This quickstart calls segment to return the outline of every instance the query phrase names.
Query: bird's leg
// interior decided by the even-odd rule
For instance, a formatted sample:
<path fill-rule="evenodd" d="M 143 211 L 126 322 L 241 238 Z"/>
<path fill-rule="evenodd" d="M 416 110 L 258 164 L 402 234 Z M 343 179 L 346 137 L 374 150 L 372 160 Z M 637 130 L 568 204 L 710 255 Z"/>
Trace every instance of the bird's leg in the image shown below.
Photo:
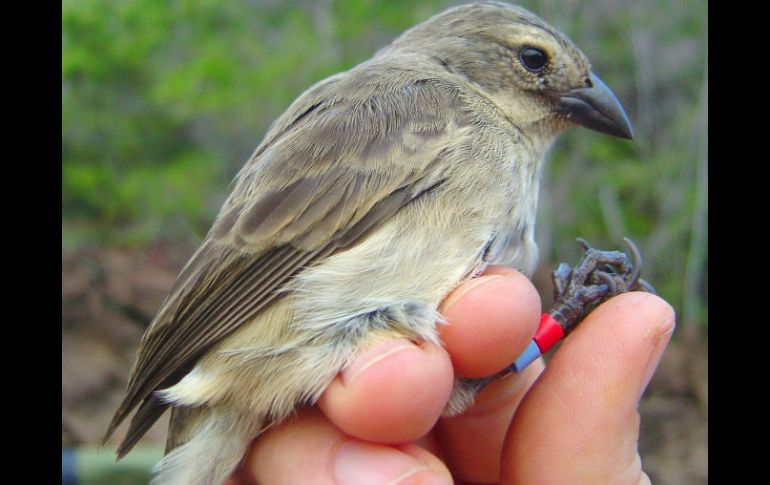
<path fill-rule="evenodd" d="M 631 259 L 624 253 L 619 251 L 604 251 L 593 248 L 584 239 L 577 239 L 585 251 L 579 263 L 573 268 L 562 262 L 552 274 L 555 296 L 555 304 L 548 313 L 543 315 L 538 332 L 530 345 L 534 353 L 523 360 L 524 354 L 512 365 L 495 375 L 482 379 L 473 380 L 472 386 L 479 390 L 495 379 L 503 376 L 512 371 L 519 372 L 532 360 L 538 356 L 545 353 L 555 341 L 565 336 L 572 330 L 596 307 L 613 296 L 630 291 L 638 290 L 655 293 L 654 288 L 640 277 L 642 262 L 641 254 L 633 242 L 624 238 L 630 249 Z M 561 336 L 545 338 L 544 322 L 547 326 L 551 322 L 561 328 L 555 330 Z M 543 347 L 544 340 L 550 340 L 547 344 Z"/>

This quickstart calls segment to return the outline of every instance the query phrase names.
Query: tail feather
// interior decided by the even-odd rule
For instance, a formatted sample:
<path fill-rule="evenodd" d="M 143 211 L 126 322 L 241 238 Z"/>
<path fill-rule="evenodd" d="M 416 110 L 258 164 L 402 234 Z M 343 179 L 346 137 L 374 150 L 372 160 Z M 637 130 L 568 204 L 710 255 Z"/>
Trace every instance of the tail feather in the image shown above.
<path fill-rule="evenodd" d="M 135 414 L 132 419 L 127 433 L 117 450 L 117 456 L 119 460 L 128 453 L 144 435 L 149 429 L 166 410 L 169 405 L 163 402 L 153 394 L 144 401 Z"/>
<path fill-rule="evenodd" d="M 205 413 L 205 408 L 180 406 L 172 406 L 167 435 L 166 445 L 164 455 L 168 454 L 191 439 L 191 434 L 195 429 L 195 425 Z"/>
<path fill-rule="evenodd" d="M 261 430 L 261 421 L 254 416 L 239 416 L 206 408 L 201 416 L 188 424 L 195 427 L 194 434 L 187 430 L 185 434 L 193 436 L 187 442 L 173 449 L 154 469 L 155 476 L 150 485 L 221 485 L 234 472 L 242 459 L 250 442 Z"/>
<path fill-rule="evenodd" d="M 127 437 L 123 440 L 117 453 L 119 459 L 129 452 L 144 434 L 165 411 L 169 405 L 165 403 L 153 393 L 148 394 L 143 400 L 131 391 L 124 399 L 113 417 L 100 445 L 104 446 L 120 424 L 124 421 L 135 407 L 139 405 L 138 409 L 131 421 Z M 179 381 L 179 375 L 175 374 L 165 380 L 159 388 L 169 387 Z"/>

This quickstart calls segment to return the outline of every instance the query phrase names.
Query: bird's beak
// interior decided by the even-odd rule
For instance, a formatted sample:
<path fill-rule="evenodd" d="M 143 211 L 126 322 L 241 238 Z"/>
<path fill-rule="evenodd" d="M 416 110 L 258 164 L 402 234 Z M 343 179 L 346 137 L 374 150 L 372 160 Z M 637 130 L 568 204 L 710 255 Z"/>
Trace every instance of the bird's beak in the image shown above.
<path fill-rule="evenodd" d="M 633 135 L 631 124 L 622 106 L 614 94 L 605 83 L 591 72 L 590 79 L 592 86 L 572 90 L 559 96 L 558 112 L 567 116 L 572 120 L 581 125 L 599 132 L 627 139 L 632 139 Z"/>

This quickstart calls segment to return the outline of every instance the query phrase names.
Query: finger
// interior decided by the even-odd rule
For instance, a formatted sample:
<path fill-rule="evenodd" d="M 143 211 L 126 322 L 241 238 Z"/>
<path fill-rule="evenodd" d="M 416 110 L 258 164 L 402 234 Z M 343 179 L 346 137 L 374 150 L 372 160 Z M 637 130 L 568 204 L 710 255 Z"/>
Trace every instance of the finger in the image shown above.
<path fill-rule="evenodd" d="M 475 376 L 491 374 L 510 364 L 521 352 L 531 340 L 537 325 L 541 308 L 539 296 L 533 285 L 522 274 L 506 268 L 497 267 L 490 270 L 477 280 L 488 279 L 483 283 L 478 283 L 445 306 L 444 313 L 451 324 L 442 330 L 442 336 L 456 366 Z M 437 430 L 442 451 L 455 477 L 462 481 L 482 483 L 497 483 L 500 476 L 500 458 L 506 432 L 518 404 L 543 368 L 542 360 L 537 360 L 518 375 L 510 374 L 489 384 L 477 397 L 473 406 L 460 416 L 440 420 Z"/>
<path fill-rule="evenodd" d="M 351 436 L 380 443 L 404 443 L 418 438 L 432 429 L 442 412 L 450 394 L 455 372 L 463 372 L 468 376 L 490 375 L 510 364 L 533 336 L 539 310 L 539 298 L 535 289 L 522 274 L 506 268 L 491 268 L 488 275 L 467 282 L 452 293 L 441 309 L 449 323 L 440 327 L 441 337 L 451 357 L 442 349 L 428 342 L 418 345 L 406 339 L 397 339 L 379 344 L 361 355 L 332 382 L 319 401 L 319 406 L 330 420 Z"/>
<path fill-rule="evenodd" d="M 420 483 L 443 485 L 452 483 L 450 473 L 436 457 L 414 445 L 390 446 L 368 443 L 353 439 L 341 432 L 316 409 L 307 407 L 296 416 L 283 422 L 260 436 L 247 455 L 238 476 L 242 483 L 272 484 L 281 483 L 311 483 L 321 485 L 415 484 Z"/>
<path fill-rule="evenodd" d="M 396 339 L 383 342 L 366 351 L 350 366 L 342 371 L 326 390 L 319 401 L 319 407 L 332 422 L 347 434 L 363 440 L 381 443 L 405 443 L 425 435 L 435 424 L 442 412 L 451 392 L 454 377 L 449 357 L 441 347 L 428 342 L 418 345 L 406 339 Z"/>
<path fill-rule="evenodd" d="M 502 476 L 504 484 L 551 483 L 590 484 L 613 484 L 644 483 L 645 477 L 642 471 L 637 449 L 639 423 L 638 402 L 657 365 L 674 328 L 674 314 L 671 306 L 661 299 L 648 293 L 632 292 L 613 298 L 593 311 L 556 352 L 543 373 L 519 406 L 504 447 Z"/>
<path fill-rule="evenodd" d="M 510 365 L 527 346 L 535 333 L 539 317 L 541 305 L 538 292 L 532 284 L 523 274 L 505 267 L 491 267 L 481 276 L 464 283 L 449 296 L 440 309 L 447 321 L 447 325 L 441 325 L 439 331 L 446 350 L 450 355 L 456 375 L 473 378 L 492 375 Z"/>
<path fill-rule="evenodd" d="M 440 419 L 436 429 L 441 448 L 441 454 L 457 480 L 470 483 L 499 483 L 501 471 L 501 455 L 505 437 L 516 409 L 530 387 L 544 369 L 543 359 L 537 359 L 519 374 L 510 374 L 489 384 L 477 397 L 473 406 L 459 416 Z"/>

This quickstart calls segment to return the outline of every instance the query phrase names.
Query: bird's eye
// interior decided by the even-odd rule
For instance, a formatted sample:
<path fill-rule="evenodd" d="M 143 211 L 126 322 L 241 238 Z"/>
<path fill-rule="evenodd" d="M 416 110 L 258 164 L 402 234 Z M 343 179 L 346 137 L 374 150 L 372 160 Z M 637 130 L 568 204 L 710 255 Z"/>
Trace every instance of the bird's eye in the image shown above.
<path fill-rule="evenodd" d="M 532 47 L 525 47 L 519 52 L 520 61 L 525 68 L 533 72 L 539 72 L 544 68 L 548 60 L 547 55 L 540 49 Z"/>

